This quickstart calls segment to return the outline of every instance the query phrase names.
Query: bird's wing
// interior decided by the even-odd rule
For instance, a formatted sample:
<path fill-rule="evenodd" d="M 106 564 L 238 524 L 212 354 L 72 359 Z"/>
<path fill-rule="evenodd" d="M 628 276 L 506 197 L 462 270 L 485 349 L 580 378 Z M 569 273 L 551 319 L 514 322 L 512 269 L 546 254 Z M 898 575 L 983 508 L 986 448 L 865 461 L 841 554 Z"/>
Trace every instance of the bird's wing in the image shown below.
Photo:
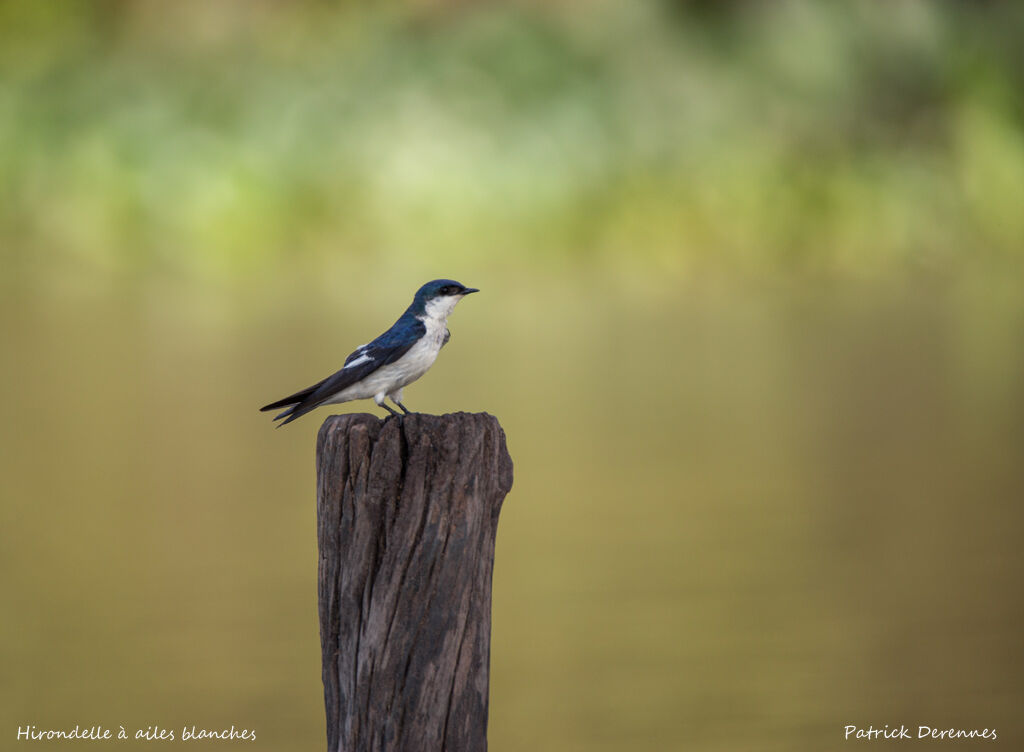
<path fill-rule="evenodd" d="M 446 345 L 449 341 L 451 337 L 451 333 L 449 329 L 445 328 L 445 334 L 443 340 L 441 344 L 442 347 Z"/>
<path fill-rule="evenodd" d="M 425 325 L 417 319 L 403 317 L 386 332 L 371 342 L 358 348 L 348 356 L 342 369 L 323 380 L 282 400 L 266 405 L 260 410 L 268 410 L 291 405 L 289 409 L 274 417 L 275 421 L 285 417 L 280 425 L 286 424 L 310 411 L 331 397 L 365 378 L 381 367 L 394 362 L 403 356 L 426 332 Z"/>

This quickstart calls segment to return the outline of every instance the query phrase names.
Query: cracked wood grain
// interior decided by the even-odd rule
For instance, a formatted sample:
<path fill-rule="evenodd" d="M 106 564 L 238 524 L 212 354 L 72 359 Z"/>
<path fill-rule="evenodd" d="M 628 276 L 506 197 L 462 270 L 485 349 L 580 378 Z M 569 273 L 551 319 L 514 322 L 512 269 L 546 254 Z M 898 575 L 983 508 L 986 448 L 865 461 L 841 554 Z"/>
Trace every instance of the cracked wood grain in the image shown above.
<path fill-rule="evenodd" d="M 489 674 L 491 583 L 496 529 L 502 501 L 512 486 L 512 463 L 499 422 L 488 414 L 457 413 L 439 416 L 417 414 L 383 421 L 368 413 L 330 416 L 320 428 L 317 445 L 318 497 L 319 609 L 329 752 L 486 751 Z"/>

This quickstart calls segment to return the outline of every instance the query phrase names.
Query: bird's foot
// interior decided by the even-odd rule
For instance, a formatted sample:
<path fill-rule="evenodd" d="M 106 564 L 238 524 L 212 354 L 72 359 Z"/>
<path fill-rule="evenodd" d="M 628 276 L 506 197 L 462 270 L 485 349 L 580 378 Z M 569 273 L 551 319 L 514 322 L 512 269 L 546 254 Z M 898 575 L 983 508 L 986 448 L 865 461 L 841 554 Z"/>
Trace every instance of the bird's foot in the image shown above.
<path fill-rule="evenodd" d="M 379 406 L 387 410 L 389 415 L 385 416 L 385 420 L 392 417 L 397 417 L 401 418 L 402 414 L 399 413 L 386 404 L 380 404 Z"/>

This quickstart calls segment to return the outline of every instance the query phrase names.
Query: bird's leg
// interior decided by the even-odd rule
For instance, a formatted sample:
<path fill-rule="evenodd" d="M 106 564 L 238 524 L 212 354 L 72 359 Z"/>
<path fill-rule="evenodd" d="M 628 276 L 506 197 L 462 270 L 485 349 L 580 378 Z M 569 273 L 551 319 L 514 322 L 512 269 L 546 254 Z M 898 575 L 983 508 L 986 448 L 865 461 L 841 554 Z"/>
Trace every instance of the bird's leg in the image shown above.
<path fill-rule="evenodd" d="M 375 398 L 374 400 L 377 405 L 385 409 L 393 416 L 401 417 L 401 414 L 396 411 L 389 406 L 385 402 L 384 396 L 382 394 L 379 399 Z"/>
<path fill-rule="evenodd" d="M 412 413 L 404 405 L 402 402 L 403 394 L 403 390 L 400 388 L 392 392 L 388 396 L 392 402 L 399 406 L 406 415 Z"/>

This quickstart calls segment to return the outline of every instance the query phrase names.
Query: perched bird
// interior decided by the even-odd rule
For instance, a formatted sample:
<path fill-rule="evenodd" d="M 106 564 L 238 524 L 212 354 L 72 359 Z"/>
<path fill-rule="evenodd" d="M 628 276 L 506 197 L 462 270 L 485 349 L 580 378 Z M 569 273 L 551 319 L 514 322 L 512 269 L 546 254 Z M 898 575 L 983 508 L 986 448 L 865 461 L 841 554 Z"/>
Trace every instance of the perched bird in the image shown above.
<path fill-rule="evenodd" d="M 320 406 L 370 398 L 393 415 L 401 415 L 384 402 L 388 397 L 406 413 L 410 412 L 402 402 L 402 389 L 425 374 L 433 364 L 440 350 L 451 339 L 446 320 L 463 296 L 479 291 L 449 279 L 438 279 L 424 284 L 416 293 L 410 306 L 388 330 L 371 342 L 359 347 L 347 357 L 341 369 L 325 379 L 292 395 L 262 407 L 261 411 L 285 408 L 274 420 L 284 419 L 278 426 L 284 425 Z"/>

